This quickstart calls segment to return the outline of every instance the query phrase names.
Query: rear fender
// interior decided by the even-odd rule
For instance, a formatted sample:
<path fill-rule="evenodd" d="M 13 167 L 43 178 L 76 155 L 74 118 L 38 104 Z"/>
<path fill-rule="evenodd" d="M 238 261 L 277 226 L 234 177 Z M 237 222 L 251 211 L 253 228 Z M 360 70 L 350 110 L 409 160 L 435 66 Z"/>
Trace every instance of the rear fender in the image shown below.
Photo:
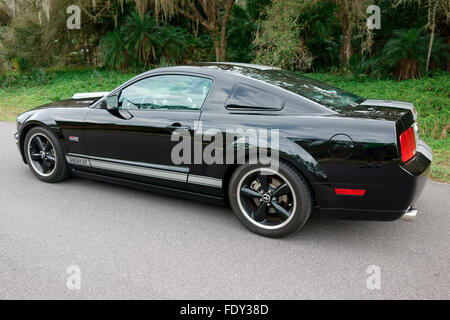
<path fill-rule="evenodd" d="M 304 149 L 299 145 L 288 139 L 280 137 L 277 149 L 271 148 L 276 146 L 269 142 L 268 154 L 273 154 L 274 152 L 278 152 L 278 157 L 275 156 L 272 161 L 276 161 L 278 159 L 289 164 L 299 171 L 306 179 L 316 195 L 325 195 L 334 197 L 332 193 L 328 178 L 326 174 L 317 161 Z M 244 137 L 236 140 L 233 144 L 227 147 L 227 152 L 231 151 L 230 149 L 234 148 L 235 152 L 235 163 L 248 163 L 248 158 L 250 153 L 259 150 L 257 145 L 248 141 Z M 241 149 L 245 150 L 244 154 L 240 156 L 236 151 Z"/>

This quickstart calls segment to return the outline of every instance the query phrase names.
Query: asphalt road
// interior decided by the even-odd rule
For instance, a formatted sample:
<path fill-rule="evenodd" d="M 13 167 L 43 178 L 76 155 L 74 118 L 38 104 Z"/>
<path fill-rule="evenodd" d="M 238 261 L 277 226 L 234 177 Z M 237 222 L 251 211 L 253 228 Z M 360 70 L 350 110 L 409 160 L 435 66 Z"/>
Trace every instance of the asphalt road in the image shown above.
<path fill-rule="evenodd" d="M 20 159 L 12 136 L 15 131 L 15 124 L 0 122 L 0 170 L 0 299 L 123 299 L 145 298 L 156 299 L 357 299 L 389 298 L 400 299 L 450 299 L 450 185 L 429 182 L 417 205 L 419 214 L 415 222 L 365 222 L 332 220 L 317 214 L 313 216 L 304 228 L 293 236 L 279 240 L 263 238 L 247 231 L 229 209 L 192 201 L 150 193 L 99 182 L 74 178 L 59 184 L 46 184 L 38 181 Z M 66 285 L 67 268 L 72 265 L 78 266 L 81 272 L 81 289 L 69 290 Z M 368 290 L 366 283 L 369 274 L 365 271 L 371 264 L 380 267 L 380 289 Z"/>

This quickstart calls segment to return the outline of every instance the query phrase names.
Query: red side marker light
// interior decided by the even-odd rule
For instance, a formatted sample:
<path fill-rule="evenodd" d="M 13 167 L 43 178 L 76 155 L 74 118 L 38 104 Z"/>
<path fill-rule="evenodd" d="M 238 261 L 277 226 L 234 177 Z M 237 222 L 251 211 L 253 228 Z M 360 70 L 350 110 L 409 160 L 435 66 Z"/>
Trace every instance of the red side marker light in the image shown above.
<path fill-rule="evenodd" d="M 335 188 L 335 193 L 338 195 L 343 195 L 360 196 L 364 196 L 366 192 L 366 190 L 362 189 L 349 189 Z"/>

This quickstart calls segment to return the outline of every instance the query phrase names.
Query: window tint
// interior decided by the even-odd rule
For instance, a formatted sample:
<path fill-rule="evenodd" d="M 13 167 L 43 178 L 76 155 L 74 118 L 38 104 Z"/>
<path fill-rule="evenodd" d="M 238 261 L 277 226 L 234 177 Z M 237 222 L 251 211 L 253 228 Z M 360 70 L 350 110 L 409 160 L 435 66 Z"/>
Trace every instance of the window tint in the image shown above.
<path fill-rule="evenodd" d="M 262 69 L 248 68 L 240 66 L 229 66 L 227 70 L 244 75 L 251 78 L 260 80 L 285 89 L 313 101 L 325 106 L 335 108 L 351 106 L 356 106 L 366 99 L 338 88 L 332 86 L 326 83 L 301 75 L 296 72 L 277 69 Z"/>
<path fill-rule="evenodd" d="M 122 90 L 119 100 L 119 108 L 124 109 L 151 110 L 200 110 L 211 88 L 213 82 L 209 79 L 191 76 L 177 75 L 163 75 L 147 78 L 139 81 Z"/>
<path fill-rule="evenodd" d="M 251 86 L 243 84 L 237 84 L 234 88 L 231 96 L 227 99 L 226 104 L 226 109 L 252 109 L 275 110 L 281 110 L 284 106 L 285 100 L 277 96 L 271 94 L 267 92 Z"/>

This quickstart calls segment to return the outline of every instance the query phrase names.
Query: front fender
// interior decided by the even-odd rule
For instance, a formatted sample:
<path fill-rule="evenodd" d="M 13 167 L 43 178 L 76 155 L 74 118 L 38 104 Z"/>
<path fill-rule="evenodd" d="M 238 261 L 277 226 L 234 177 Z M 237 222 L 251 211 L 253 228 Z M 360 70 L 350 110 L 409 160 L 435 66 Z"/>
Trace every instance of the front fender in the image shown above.
<path fill-rule="evenodd" d="M 26 158 L 24 152 L 24 146 L 25 138 L 28 132 L 34 127 L 40 126 L 48 129 L 53 132 L 58 139 L 62 141 L 63 149 L 64 147 L 64 137 L 57 123 L 53 117 L 45 112 L 36 110 L 33 114 L 27 116 L 23 123 L 20 124 L 20 128 L 18 128 L 17 136 L 19 149 L 24 163 L 27 163 Z"/>

